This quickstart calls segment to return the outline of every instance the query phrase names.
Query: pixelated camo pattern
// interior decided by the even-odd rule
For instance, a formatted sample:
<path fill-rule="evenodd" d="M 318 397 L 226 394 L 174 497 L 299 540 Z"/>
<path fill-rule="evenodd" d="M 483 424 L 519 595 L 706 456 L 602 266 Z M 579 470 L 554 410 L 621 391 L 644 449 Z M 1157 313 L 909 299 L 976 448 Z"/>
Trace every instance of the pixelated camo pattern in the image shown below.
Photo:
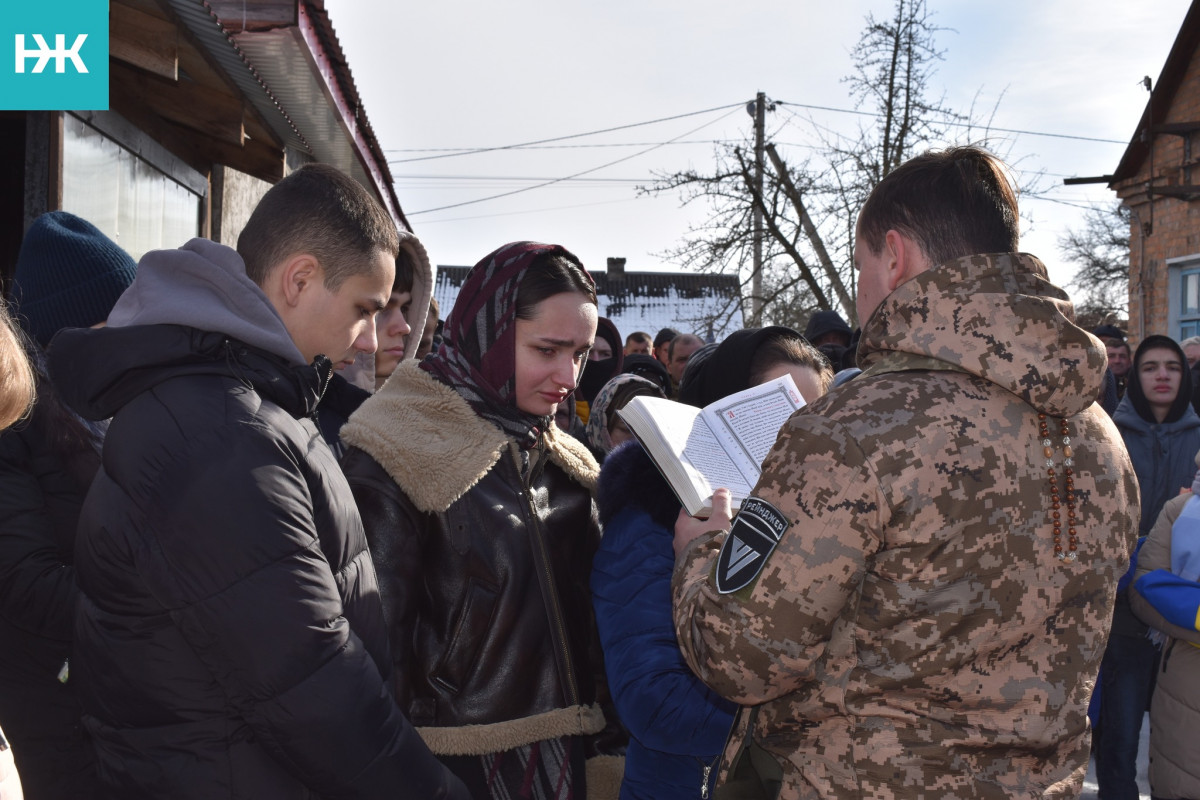
<path fill-rule="evenodd" d="M 1090 740 L 1085 713 L 1107 637 L 1116 586 L 1135 541 L 1139 511 L 1136 478 L 1121 439 L 1108 417 L 1094 402 L 1106 362 L 1101 343 L 1076 326 L 1065 294 L 1047 282 L 1042 264 L 1024 253 L 968 257 L 927 271 L 890 294 L 863 330 L 864 374 L 797 413 L 782 430 L 754 494 L 784 512 L 791 524 L 755 584 L 734 595 L 718 595 L 711 578 L 721 536 L 700 538 L 675 573 L 676 631 L 691 667 L 721 694 L 759 709 L 753 735 L 784 767 L 783 798 L 993 798 L 1077 796 L 1086 767 Z M 1054 559 L 1043 446 L 1038 434 L 1037 411 L 1068 416 L 1074 447 L 1080 546 L 1078 562 Z M 744 740 L 745 730 L 733 734 L 723 768 Z"/>

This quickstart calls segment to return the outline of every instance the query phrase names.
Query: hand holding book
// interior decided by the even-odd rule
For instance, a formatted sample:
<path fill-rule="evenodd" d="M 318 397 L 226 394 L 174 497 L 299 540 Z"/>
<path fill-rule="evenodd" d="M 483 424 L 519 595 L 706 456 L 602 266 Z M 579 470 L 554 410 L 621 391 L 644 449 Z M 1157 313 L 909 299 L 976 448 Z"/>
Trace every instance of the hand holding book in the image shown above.
<path fill-rule="evenodd" d="M 759 476 L 762 463 L 785 421 L 806 403 L 789 374 L 721 399 L 702 409 L 660 398 L 635 397 L 618 413 L 634 433 L 673 489 L 690 515 L 697 516 L 711 510 L 711 497 L 718 487 L 728 487 L 734 507 L 749 495 Z"/>
<path fill-rule="evenodd" d="M 712 511 L 708 517 L 693 517 L 682 508 L 675 524 L 673 546 L 676 558 L 680 556 L 691 542 L 703 534 L 715 531 L 727 531 L 731 528 L 733 512 L 729 492 L 724 488 L 718 488 L 711 499 Z"/>

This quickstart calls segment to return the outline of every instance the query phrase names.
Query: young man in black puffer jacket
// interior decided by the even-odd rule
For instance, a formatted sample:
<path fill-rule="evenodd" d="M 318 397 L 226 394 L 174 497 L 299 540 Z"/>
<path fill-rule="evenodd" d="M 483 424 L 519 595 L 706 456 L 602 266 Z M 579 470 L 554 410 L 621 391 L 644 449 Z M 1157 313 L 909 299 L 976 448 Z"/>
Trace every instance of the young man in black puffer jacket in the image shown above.
<path fill-rule="evenodd" d="M 77 682 L 106 797 L 196 798 L 466 798 L 465 790 L 432 756 L 389 696 L 387 639 L 372 561 L 352 495 L 331 452 L 312 422 L 331 373 L 376 346 L 374 316 L 388 301 L 398 244 L 394 223 L 362 187 L 332 168 L 310 164 L 268 191 L 239 238 L 237 251 L 202 239 L 142 258 L 136 280 L 113 309 L 107 329 L 63 331 L 50 346 L 51 373 L 73 376 L 65 401 L 86 419 L 112 418 L 99 471 L 81 513 L 76 558 L 80 597 L 71 680 Z"/>

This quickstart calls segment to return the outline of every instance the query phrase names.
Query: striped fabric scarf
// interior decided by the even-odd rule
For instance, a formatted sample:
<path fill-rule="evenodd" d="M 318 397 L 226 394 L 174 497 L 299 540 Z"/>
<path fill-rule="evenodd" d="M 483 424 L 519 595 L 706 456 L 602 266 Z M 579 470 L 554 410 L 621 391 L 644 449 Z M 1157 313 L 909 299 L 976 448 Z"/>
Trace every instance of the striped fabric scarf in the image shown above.
<path fill-rule="evenodd" d="M 515 440 L 522 449 L 528 450 L 537 446 L 542 433 L 554 420 L 550 417 L 539 417 L 522 412 L 514 402 L 516 349 L 515 340 L 517 291 L 522 278 L 535 259 L 544 255 L 560 255 L 584 268 L 574 255 L 561 246 L 526 242 L 505 245 L 484 258 L 467 275 L 454 306 L 445 322 L 443 343 L 437 352 L 426 357 L 420 366 L 438 380 L 458 393 L 480 417 L 489 421 Z"/>
<path fill-rule="evenodd" d="M 471 797 L 481 800 L 580 800 L 586 796 L 586 771 L 584 750 L 577 738 L 568 736 L 534 742 L 504 751 L 477 756 L 440 756 L 443 763 L 462 780 Z"/>

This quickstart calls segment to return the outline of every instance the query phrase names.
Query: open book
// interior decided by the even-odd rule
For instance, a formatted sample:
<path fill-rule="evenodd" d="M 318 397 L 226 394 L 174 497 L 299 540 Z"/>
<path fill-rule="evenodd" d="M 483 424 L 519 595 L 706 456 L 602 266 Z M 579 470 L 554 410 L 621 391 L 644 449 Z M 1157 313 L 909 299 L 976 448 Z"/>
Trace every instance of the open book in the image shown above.
<path fill-rule="evenodd" d="M 687 511 L 694 516 L 711 510 L 711 498 L 716 489 L 723 487 L 730 489 L 734 510 L 750 494 L 760 475 L 762 462 L 773 445 L 784 422 L 805 402 L 789 374 L 724 398 L 702 409 L 669 400 L 645 396 L 634 397 L 619 413 L 672 487 Z"/>

